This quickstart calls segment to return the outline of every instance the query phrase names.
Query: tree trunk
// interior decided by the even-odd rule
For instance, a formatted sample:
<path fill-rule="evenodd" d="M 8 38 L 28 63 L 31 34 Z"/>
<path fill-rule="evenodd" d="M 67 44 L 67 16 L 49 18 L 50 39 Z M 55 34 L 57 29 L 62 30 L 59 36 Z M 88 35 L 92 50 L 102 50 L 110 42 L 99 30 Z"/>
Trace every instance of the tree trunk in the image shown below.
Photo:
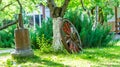
<path fill-rule="evenodd" d="M 115 5 L 115 32 L 118 33 L 118 29 L 117 22 L 117 16 L 118 18 L 117 13 L 117 7 Z"/>
<path fill-rule="evenodd" d="M 48 6 L 50 10 L 50 14 L 53 19 L 53 46 L 54 50 L 59 51 L 57 50 L 62 50 L 62 44 L 61 46 L 62 42 L 61 44 L 60 30 L 60 26 L 59 26 L 62 21 L 62 17 L 64 16 L 65 12 L 70 1 L 71 0 L 64 0 L 64 2 L 62 6 L 61 7 L 57 7 L 54 1 L 55 0 L 47 0 L 47 6 Z"/>
<path fill-rule="evenodd" d="M 60 34 L 60 23 L 62 22 L 62 18 L 60 17 L 56 17 L 58 18 L 53 18 L 53 47 L 55 51 L 62 50 L 63 48 L 62 49 L 62 44 Z"/>
<path fill-rule="evenodd" d="M 92 30 L 95 30 L 98 24 L 98 6 L 96 6 L 95 17 L 94 21 L 95 19 L 95 21 L 93 25 Z"/>

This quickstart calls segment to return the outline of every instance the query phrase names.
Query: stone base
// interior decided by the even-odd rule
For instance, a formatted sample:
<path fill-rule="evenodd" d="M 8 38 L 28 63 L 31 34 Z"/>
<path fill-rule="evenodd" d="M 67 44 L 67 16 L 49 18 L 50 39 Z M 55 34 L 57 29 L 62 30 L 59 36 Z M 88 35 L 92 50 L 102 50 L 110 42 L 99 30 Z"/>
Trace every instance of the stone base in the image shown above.
<path fill-rule="evenodd" d="M 20 28 L 21 29 L 17 29 L 14 31 L 15 41 L 15 50 L 12 52 L 11 53 L 12 57 L 27 57 L 35 55 L 34 54 L 30 46 L 29 33 L 28 29 Z"/>
<path fill-rule="evenodd" d="M 33 49 L 30 49 L 18 50 L 15 49 L 13 52 L 11 52 L 12 57 L 29 57 L 34 56 L 34 54 L 32 50 Z"/>

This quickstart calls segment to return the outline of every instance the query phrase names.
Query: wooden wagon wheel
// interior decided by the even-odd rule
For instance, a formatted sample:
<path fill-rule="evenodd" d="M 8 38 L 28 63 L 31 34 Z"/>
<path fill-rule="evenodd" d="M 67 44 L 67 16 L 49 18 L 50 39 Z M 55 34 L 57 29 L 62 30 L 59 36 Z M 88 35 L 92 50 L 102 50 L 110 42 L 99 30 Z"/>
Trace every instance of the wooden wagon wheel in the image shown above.
<path fill-rule="evenodd" d="M 76 29 L 72 23 L 68 20 L 67 19 L 63 19 L 63 21 L 60 26 L 60 33 L 62 41 L 63 44 L 66 50 L 70 53 L 76 53 L 82 50 L 81 45 L 82 45 L 81 42 L 79 35 Z"/>

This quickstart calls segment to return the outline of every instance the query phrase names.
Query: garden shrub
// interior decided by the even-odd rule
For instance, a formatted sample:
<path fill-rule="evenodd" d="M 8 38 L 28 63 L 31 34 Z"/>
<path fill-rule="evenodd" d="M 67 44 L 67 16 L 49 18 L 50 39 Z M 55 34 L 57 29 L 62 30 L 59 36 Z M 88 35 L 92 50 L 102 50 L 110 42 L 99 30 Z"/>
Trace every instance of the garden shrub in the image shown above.
<path fill-rule="evenodd" d="M 10 47 L 8 48 L 13 47 L 14 47 L 14 29 L 17 27 L 14 25 L 10 27 L 9 27 L 6 29 L 0 31 L 0 46 L 1 48 L 5 48 Z"/>
<path fill-rule="evenodd" d="M 29 23 L 28 19 L 25 20 L 24 18 L 24 24 L 25 22 L 24 27 L 29 29 L 30 36 L 31 40 L 31 44 L 33 45 L 30 45 L 34 48 L 40 48 L 40 45 L 39 47 L 40 43 L 38 43 L 37 39 L 40 38 L 40 41 L 43 36 L 44 33 L 44 37 L 46 41 L 47 39 L 47 43 L 52 44 L 52 32 L 53 34 L 52 29 L 52 19 L 51 18 L 47 18 L 49 19 L 45 21 L 46 20 L 42 21 L 42 27 L 38 27 L 40 26 L 36 25 L 36 30 L 33 30 L 33 26 L 30 27 L 28 23 Z M 5 47 L 3 48 L 10 47 L 14 47 L 14 30 L 16 27 L 16 25 L 12 25 L 14 26 L 11 26 L 7 28 L 0 31 L 0 47 Z"/>
<path fill-rule="evenodd" d="M 42 37 L 37 36 L 36 39 L 37 45 L 38 43 L 40 50 L 39 48 L 40 52 L 42 52 L 47 53 L 52 52 L 52 48 L 50 43 L 48 41 L 48 39 L 46 39 L 43 33 Z"/>
<path fill-rule="evenodd" d="M 52 44 L 52 38 L 53 34 L 51 33 L 53 33 L 52 28 L 52 19 L 51 18 L 47 18 L 49 19 L 45 21 L 46 20 L 42 21 L 42 27 L 38 27 L 40 26 L 36 25 L 36 30 L 34 30 L 30 28 L 30 35 L 32 47 L 35 48 L 39 49 L 40 47 L 37 40 L 39 37 L 40 41 L 44 34 L 44 37 L 47 41 L 47 43 Z M 47 45 L 47 44 L 46 43 L 46 45 Z"/>
<path fill-rule="evenodd" d="M 68 10 L 65 15 L 64 17 L 68 19 L 73 23 L 80 34 L 81 39 L 83 47 L 96 47 L 107 46 L 110 41 L 111 41 L 113 36 L 108 34 L 110 33 L 110 30 L 111 29 L 110 26 L 106 23 L 105 23 L 102 25 L 98 23 L 99 24 L 95 27 L 97 28 L 93 28 L 93 21 L 94 19 L 87 17 L 89 16 L 85 13 L 80 11 L 82 10 L 78 9 L 75 9 L 77 10 Z"/>

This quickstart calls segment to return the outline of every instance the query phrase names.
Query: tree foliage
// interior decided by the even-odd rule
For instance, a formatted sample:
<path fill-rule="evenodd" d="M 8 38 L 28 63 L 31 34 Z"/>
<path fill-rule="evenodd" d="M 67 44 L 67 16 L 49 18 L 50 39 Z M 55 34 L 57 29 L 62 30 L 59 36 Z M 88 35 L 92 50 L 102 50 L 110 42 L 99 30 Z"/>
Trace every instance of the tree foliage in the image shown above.
<path fill-rule="evenodd" d="M 108 15 L 109 14 L 113 14 L 112 11 L 111 7 L 112 9 L 114 6 L 118 6 L 120 2 L 120 0 L 81 0 L 83 1 L 83 2 L 85 9 L 89 11 L 95 8 L 95 6 L 98 6 L 103 9 L 101 11 L 103 12 L 104 16 Z M 3 19 L 16 19 L 14 18 L 15 16 L 15 15 L 19 13 L 19 6 L 16 0 L 0 0 L 0 17 L 1 15 L 0 19 L 0 23 Z M 22 3 L 23 9 L 23 10 L 27 12 L 31 12 L 36 9 L 36 6 L 41 3 L 44 3 L 44 5 L 47 0 L 21 0 L 20 2 Z M 70 0 L 70 2 L 68 6 L 68 9 L 74 8 L 72 9 L 77 8 L 79 8 L 77 7 L 82 8 L 82 5 L 80 1 L 82 1 L 80 0 Z M 65 0 L 54 0 L 56 4 L 58 7 L 62 6 Z"/>
<path fill-rule="evenodd" d="M 0 3 L 0 17 L 1 15 L 0 20 L 6 19 L 10 19 L 14 20 L 15 18 L 14 19 L 15 15 L 19 14 L 19 8 L 20 8 L 17 2 L 17 0 L 1 0 Z M 38 0 L 20 0 L 21 4 L 22 2 L 23 10 L 27 12 L 31 12 L 36 9 L 36 4 L 40 3 L 40 1 Z"/>

